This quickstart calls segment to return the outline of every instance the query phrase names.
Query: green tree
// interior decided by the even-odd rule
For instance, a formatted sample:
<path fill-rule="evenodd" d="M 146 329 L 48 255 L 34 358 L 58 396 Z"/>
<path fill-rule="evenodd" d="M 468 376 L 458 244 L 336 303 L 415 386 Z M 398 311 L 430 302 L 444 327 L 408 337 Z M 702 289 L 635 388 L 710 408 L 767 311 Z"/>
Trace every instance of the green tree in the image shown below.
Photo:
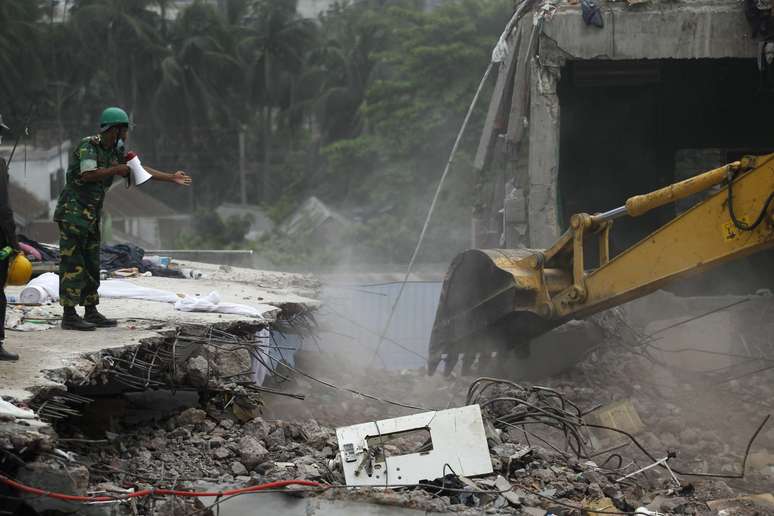
<path fill-rule="evenodd" d="M 234 187 L 237 172 L 235 152 L 237 148 L 235 134 L 242 107 L 236 86 L 241 82 L 242 71 L 235 57 L 235 33 L 223 15 L 212 4 L 196 1 L 181 13 L 171 29 L 166 54 L 160 64 L 160 79 L 152 97 L 153 126 L 165 128 L 153 141 L 159 149 L 178 149 L 168 160 L 195 167 L 196 171 L 221 169 L 219 174 L 210 173 L 201 178 L 201 188 L 214 204 Z M 224 181 L 223 173 L 227 173 L 230 178 Z"/>
<path fill-rule="evenodd" d="M 489 58 L 489 54 L 511 12 L 512 6 L 508 0 L 458 0 L 448 2 L 428 13 L 412 2 L 395 2 L 382 12 L 388 35 L 372 58 L 377 60 L 359 113 L 364 125 L 357 136 L 330 144 L 322 152 L 328 158 L 324 183 L 337 185 L 332 191 L 347 192 L 342 200 L 348 204 L 373 207 L 357 240 L 383 260 L 403 263 L 408 259 L 421 226 L 430 198 L 464 115 Z M 469 243 L 467 232 L 472 190 L 470 175 L 466 166 L 475 147 L 486 107 L 481 104 L 469 128 L 457 161 L 437 209 L 426 243 L 425 260 L 445 260 Z"/>
<path fill-rule="evenodd" d="M 37 104 L 37 95 L 44 90 L 45 74 L 40 57 L 43 50 L 40 21 L 43 15 L 42 0 L 1 0 L 0 5 L 0 65 L 0 95 L 3 99 L 5 114 L 14 113 L 20 118 L 25 117 L 31 105 Z"/>
<path fill-rule="evenodd" d="M 152 108 L 143 101 L 149 98 L 158 81 L 159 63 L 164 51 L 164 45 L 161 36 L 161 18 L 153 8 L 156 0 L 134 0 L 130 2 L 119 0 L 76 0 L 71 10 L 74 35 L 79 38 L 79 51 L 87 63 L 81 72 L 86 79 L 88 88 L 101 93 L 102 103 L 115 103 L 126 107 L 133 117 L 142 120 L 148 120 Z"/>
<path fill-rule="evenodd" d="M 272 195 L 271 174 L 273 135 L 275 128 L 275 111 L 280 110 L 289 111 L 295 100 L 296 79 L 299 75 L 304 61 L 304 57 L 315 37 L 315 26 L 311 21 L 300 17 L 296 9 L 297 0 L 256 0 L 246 20 L 247 35 L 239 44 L 242 60 L 246 64 L 248 95 L 262 106 L 261 123 L 262 128 L 261 135 L 263 165 L 261 173 L 262 177 L 261 191 L 264 202 L 269 201 Z"/>
<path fill-rule="evenodd" d="M 318 86 L 315 114 L 325 144 L 341 139 L 357 136 L 362 129 L 360 110 L 374 71 L 378 64 L 377 54 L 388 40 L 389 27 L 382 9 L 374 1 L 362 1 L 354 4 L 337 2 L 320 18 L 321 36 L 319 45 L 312 55 L 310 70 L 304 81 Z"/>

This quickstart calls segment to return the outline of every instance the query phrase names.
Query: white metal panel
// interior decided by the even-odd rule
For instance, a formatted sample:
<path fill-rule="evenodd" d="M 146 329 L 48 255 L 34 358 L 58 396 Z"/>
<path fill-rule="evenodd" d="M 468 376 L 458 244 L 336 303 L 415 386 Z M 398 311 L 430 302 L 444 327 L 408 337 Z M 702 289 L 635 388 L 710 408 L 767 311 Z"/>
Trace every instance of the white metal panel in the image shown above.
<path fill-rule="evenodd" d="M 450 472 L 446 466 L 450 466 L 456 474 L 467 476 L 489 474 L 493 471 L 479 404 L 464 407 L 417 414 L 338 428 L 337 436 L 346 483 L 353 486 L 406 485 L 439 478 Z M 426 452 L 386 457 L 383 461 L 373 460 L 373 450 L 369 450 L 368 439 L 382 437 L 392 434 L 422 429 L 429 429 L 433 450 Z"/>

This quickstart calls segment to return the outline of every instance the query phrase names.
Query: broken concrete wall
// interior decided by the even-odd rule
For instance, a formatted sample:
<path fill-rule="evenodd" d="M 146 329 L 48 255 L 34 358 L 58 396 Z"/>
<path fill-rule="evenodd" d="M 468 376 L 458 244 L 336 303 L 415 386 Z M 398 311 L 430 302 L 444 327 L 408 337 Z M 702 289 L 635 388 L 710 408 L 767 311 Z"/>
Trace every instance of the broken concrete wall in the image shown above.
<path fill-rule="evenodd" d="M 528 178 L 529 243 L 532 248 L 549 248 L 560 234 L 559 205 L 558 197 L 559 191 L 558 179 L 559 167 L 560 113 L 557 86 L 559 75 L 559 67 L 543 67 L 533 60 L 533 69 L 531 75 L 531 93 Z"/>
<path fill-rule="evenodd" d="M 742 5 L 735 1 L 722 0 L 673 4 L 660 2 L 630 7 L 606 2 L 601 10 L 605 25 L 602 29 L 584 24 L 579 5 L 561 5 L 555 15 L 546 21 L 535 45 L 535 56 L 530 59 L 527 68 L 516 66 L 511 101 L 526 98 L 527 109 L 521 111 L 511 104 L 507 137 L 511 137 L 513 127 L 527 127 L 522 144 L 508 150 L 509 160 L 506 176 L 516 188 L 505 188 L 504 195 L 489 211 L 491 219 L 501 218 L 503 229 L 499 244 L 509 247 L 547 247 L 559 235 L 570 213 L 562 213 L 560 205 L 559 164 L 561 111 L 557 86 L 563 66 L 572 61 L 587 60 L 639 60 L 748 58 L 752 61 L 757 54 L 757 43 L 751 38 Z M 533 17 L 527 15 L 521 22 L 522 35 L 530 33 Z M 475 245 L 491 244 L 491 240 L 480 236 Z M 527 211 L 526 221 L 518 215 L 523 205 Z M 519 80 L 519 73 L 524 74 L 527 80 Z M 527 88 L 524 93 L 519 94 L 519 88 Z"/>
<path fill-rule="evenodd" d="M 755 57 L 757 45 L 749 36 L 749 27 L 745 18 L 742 5 L 735 1 L 723 0 L 671 3 L 660 2 L 634 7 L 606 3 L 602 11 L 605 26 L 601 29 L 585 25 L 582 20 L 579 5 L 562 7 L 545 27 L 543 39 L 551 39 L 563 51 L 563 55 L 571 59 L 688 59 L 742 57 Z"/>

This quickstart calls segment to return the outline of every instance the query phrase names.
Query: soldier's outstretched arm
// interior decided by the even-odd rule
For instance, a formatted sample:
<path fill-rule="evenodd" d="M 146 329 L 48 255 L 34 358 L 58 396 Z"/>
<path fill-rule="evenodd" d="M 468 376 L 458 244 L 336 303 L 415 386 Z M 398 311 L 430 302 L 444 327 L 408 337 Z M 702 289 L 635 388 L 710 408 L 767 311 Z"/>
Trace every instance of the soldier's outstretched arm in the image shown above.
<path fill-rule="evenodd" d="M 177 171 L 174 173 L 166 173 L 147 166 L 143 166 L 151 175 L 154 180 L 174 183 L 183 186 L 190 186 L 192 183 L 192 179 L 188 174 L 183 171 Z"/>

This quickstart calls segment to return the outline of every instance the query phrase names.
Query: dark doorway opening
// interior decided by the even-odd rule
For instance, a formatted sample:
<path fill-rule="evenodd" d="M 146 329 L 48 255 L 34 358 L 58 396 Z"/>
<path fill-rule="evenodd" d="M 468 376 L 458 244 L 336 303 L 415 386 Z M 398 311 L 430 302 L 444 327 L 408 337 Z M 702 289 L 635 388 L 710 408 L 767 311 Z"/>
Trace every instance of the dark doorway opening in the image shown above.
<path fill-rule="evenodd" d="M 570 214 L 578 212 L 601 212 L 621 205 L 632 195 L 645 193 L 736 159 L 742 154 L 774 152 L 774 135 L 770 121 L 774 119 L 774 93 L 764 89 L 754 59 L 705 59 L 699 60 L 625 61 L 573 61 L 563 69 L 559 89 L 561 117 L 559 184 L 561 216 L 566 227 Z M 773 252 L 766 252 L 721 266 L 703 275 L 676 283 L 670 290 L 687 295 L 755 292 L 758 288 L 774 288 Z M 662 207 L 640 218 L 619 220 L 614 225 L 611 244 L 613 255 L 632 245 L 675 216 L 678 209 L 686 209 L 684 205 Z"/>

